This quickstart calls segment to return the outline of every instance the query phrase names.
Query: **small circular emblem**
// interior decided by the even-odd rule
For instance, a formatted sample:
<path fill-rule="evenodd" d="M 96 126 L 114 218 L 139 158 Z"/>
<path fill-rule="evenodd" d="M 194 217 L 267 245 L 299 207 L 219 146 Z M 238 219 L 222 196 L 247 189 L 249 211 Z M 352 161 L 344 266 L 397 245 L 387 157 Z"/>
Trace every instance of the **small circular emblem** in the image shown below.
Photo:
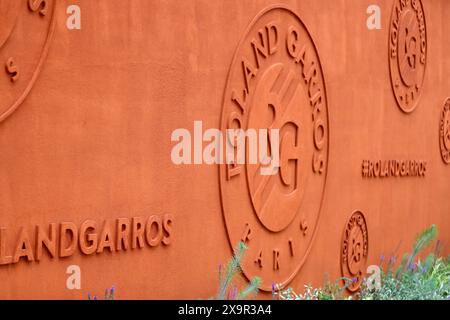
<path fill-rule="evenodd" d="M 43 66 L 44 61 L 47 55 L 51 40 L 53 36 L 55 24 L 54 13 L 55 0 L 28 0 L 24 1 L 10 0 L 2 0 L 0 3 L 0 14 L 3 23 L 0 26 L 0 63 L 2 66 L 0 70 L 0 91 L 2 94 L 2 99 L 0 102 L 0 122 L 6 118 L 18 108 L 25 99 L 32 88 Z M 22 35 L 27 35 L 26 40 Z"/>
<path fill-rule="evenodd" d="M 448 98 L 445 103 L 441 114 L 440 129 L 440 148 L 443 161 L 447 164 L 450 164 L 450 98 Z"/>
<path fill-rule="evenodd" d="M 341 255 L 341 268 L 343 277 L 349 278 L 351 280 L 351 284 L 347 288 L 349 291 L 354 292 L 358 290 L 365 273 L 366 264 L 368 253 L 368 233 L 366 221 L 363 214 L 357 210 L 352 215 L 346 224 L 343 236 Z"/>
<path fill-rule="evenodd" d="M 389 44 L 390 75 L 394 93 L 399 107 L 406 113 L 412 112 L 417 106 L 421 93 L 425 72 L 427 56 L 427 40 L 425 18 L 423 7 L 420 0 L 395 0 L 391 20 Z"/>
<path fill-rule="evenodd" d="M 262 280 L 261 289 L 270 291 L 274 282 L 282 288 L 295 276 L 306 259 L 317 228 L 326 179 L 328 155 L 328 109 L 324 78 L 318 54 L 311 36 L 298 16 L 285 6 L 272 6 L 261 12 L 253 21 L 238 46 L 230 69 L 224 97 L 221 125 L 222 133 L 229 129 L 256 130 L 264 129 L 267 133 L 267 145 L 271 144 L 269 130 L 279 129 L 279 167 L 271 175 L 263 175 L 261 171 L 263 164 L 247 161 L 243 164 L 231 163 L 220 165 L 220 184 L 223 212 L 230 242 L 233 247 L 241 240 L 247 244 L 248 250 L 241 269 L 248 278 L 259 276 Z M 246 149 L 247 158 L 251 151 L 247 144 Z"/>

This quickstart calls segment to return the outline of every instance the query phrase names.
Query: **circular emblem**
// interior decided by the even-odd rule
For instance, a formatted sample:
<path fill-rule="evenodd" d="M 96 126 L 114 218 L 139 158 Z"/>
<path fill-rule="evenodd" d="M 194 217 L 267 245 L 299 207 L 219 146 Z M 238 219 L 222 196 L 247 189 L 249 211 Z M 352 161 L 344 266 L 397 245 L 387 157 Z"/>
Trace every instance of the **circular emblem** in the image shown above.
<path fill-rule="evenodd" d="M 361 284 L 361 282 L 365 274 L 366 263 L 368 254 L 368 234 L 367 225 L 364 216 L 361 212 L 357 211 L 352 214 L 352 215 L 346 224 L 343 236 L 341 256 L 341 268 L 343 276 L 352 280 L 351 284 L 346 288 L 353 293 L 358 290 Z"/>
<path fill-rule="evenodd" d="M 448 98 L 445 103 L 441 114 L 440 129 L 440 148 L 443 161 L 447 164 L 450 164 L 450 98 Z"/>
<path fill-rule="evenodd" d="M 245 133 L 251 129 L 263 131 L 262 141 L 266 141 L 270 151 L 274 142 L 271 133 L 275 128 L 278 132 L 279 146 L 278 150 L 279 164 L 269 175 L 261 170 L 266 164 L 247 161 L 253 149 L 246 144 L 246 162 L 231 161 L 220 166 L 220 185 L 223 211 L 231 247 L 242 241 L 249 247 L 241 269 L 248 278 L 259 276 L 262 280 L 261 289 L 271 291 L 273 282 L 284 287 L 297 273 L 308 255 L 317 227 L 324 192 L 327 170 L 329 134 L 328 129 L 328 107 L 324 79 L 320 61 L 314 42 L 300 18 L 291 10 L 283 6 L 272 6 L 261 12 L 252 22 L 237 48 L 230 70 L 224 97 L 221 126 L 222 132 L 232 129 L 242 129 Z M 232 139 L 227 136 L 228 144 Z"/>
<path fill-rule="evenodd" d="M 394 93 L 399 107 L 406 113 L 412 112 L 417 106 L 421 93 L 425 73 L 427 54 L 427 43 L 425 17 L 423 7 L 420 0 L 395 0 L 391 20 L 389 44 L 390 75 Z"/>
<path fill-rule="evenodd" d="M 2 0 L 0 3 L 0 14 L 3 23 L 0 26 L 0 65 L 4 66 L 0 69 L 0 91 L 2 94 L 2 99 L 0 103 L 0 121 L 2 121 L 18 108 L 25 99 L 35 82 L 41 70 L 49 48 L 50 42 L 53 36 L 55 24 L 53 16 L 55 0 L 28 0 L 24 1 L 10 0 Z"/>

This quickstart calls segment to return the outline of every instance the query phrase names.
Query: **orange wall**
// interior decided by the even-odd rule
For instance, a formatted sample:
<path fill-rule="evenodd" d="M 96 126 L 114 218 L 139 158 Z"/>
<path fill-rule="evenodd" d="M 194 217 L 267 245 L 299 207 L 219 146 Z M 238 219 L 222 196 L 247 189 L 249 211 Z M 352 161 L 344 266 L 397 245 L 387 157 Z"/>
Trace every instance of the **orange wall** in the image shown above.
<path fill-rule="evenodd" d="M 290 9 L 266 9 L 279 1 L 263 0 L 209 0 L 57 1 L 47 0 L 46 15 L 41 17 L 22 3 L 16 8 L 2 3 L 1 14 L 7 18 L 1 34 L 0 64 L 12 57 L 19 68 L 19 79 L 13 83 L 14 70 L 0 69 L 0 89 L 4 98 L 0 105 L 0 221 L 1 233 L 0 298 L 43 298 L 84 299 L 88 292 L 102 295 L 105 289 L 115 284 L 118 298 L 209 298 L 218 288 L 218 265 L 229 260 L 231 248 L 242 233 L 246 222 L 252 224 L 255 238 L 250 238 L 245 270 L 248 276 L 261 275 L 266 287 L 276 280 L 299 290 L 307 283 L 321 285 L 325 272 L 332 280 L 342 276 L 341 264 L 345 226 L 352 213 L 359 210 L 365 217 L 368 239 L 359 238 L 368 249 L 360 267 L 378 263 L 380 255 L 388 256 L 398 247 L 399 254 L 409 249 L 416 234 L 434 222 L 439 228 L 439 236 L 449 254 L 450 168 L 441 157 L 439 126 L 445 99 L 450 96 L 450 2 L 445 0 L 422 0 L 426 24 L 426 59 L 420 97 L 413 113 L 402 112 L 394 94 L 389 58 L 392 0 L 292 0 L 280 1 Z M 172 131 L 178 128 L 193 130 L 194 120 L 203 121 L 203 128 L 224 128 L 233 85 L 238 85 L 241 52 L 269 16 L 280 23 L 280 30 L 287 30 L 289 20 L 311 38 L 305 40 L 316 53 L 322 70 L 319 81 L 324 93 L 323 119 L 327 120 L 325 140 L 327 161 L 319 184 L 311 187 L 315 178 L 309 157 L 302 164 L 300 188 L 305 188 L 301 206 L 290 227 L 275 233 L 257 223 L 244 176 L 239 189 L 227 188 L 223 165 L 176 165 L 171 162 Z M 97 227 L 98 244 L 91 255 L 87 245 L 76 245 L 73 251 L 59 252 L 59 239 L 53 257 L 44 249 L 38 262 L 36 225 L 42 225 L 40 235 L 47 234 L 50 223 L 54 223 L 57 236 L 63 223 L 71 222 L 79 232 L 87 219 Z M 363 160 L 412 160 L 426 162 L 426 173 L 421 177 L 364 178 L 362 172 Z M 366 7 L 375 3 L 381 7 L 381 30 L 368 30 Z M 81 30 L 68 30 L 66 9 L 72 3 L 81 7 Z M 79 265 L 81 270 L 81 290 L 68 290 L 66 269 L 69 265 Z M 149 219 L 159 226 L 160 237 L 150 244 L 146 242 L 145 226 Z M 293 208 L 275 196 L 272 221 Z M 285 45 L 281 44 L 279 50 L 266 64 L 289 63 Z M 311 130 L 306 130 L 301 141 L 312 154 Z M 117 240 L 117 224 L 127 228 L 128 239 Z M 279 270 L 273 270 L 273 249 L 281 253 Z M 259 247 L 264 251 L 264 268 L 255 264 Z M 303 216 L 309 222 L 306 236 L 299 227 Z M 298 246 L 291 260 L 289 238 Z M 302 92 L 299 101 L 306 101 L 307 91 Z M 107 242 L 108 224 L 113 244 Z M 141 231 L 142 238 L 131 239 Z"/>

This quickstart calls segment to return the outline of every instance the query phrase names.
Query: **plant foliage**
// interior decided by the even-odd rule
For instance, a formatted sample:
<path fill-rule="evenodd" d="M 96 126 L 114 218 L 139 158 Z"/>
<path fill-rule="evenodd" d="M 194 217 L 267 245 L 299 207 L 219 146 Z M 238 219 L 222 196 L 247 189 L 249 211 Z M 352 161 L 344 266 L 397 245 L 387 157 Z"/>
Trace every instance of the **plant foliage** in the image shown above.
<path fill-rule="evenodd" d="M 219 289 L 215 299 L 220 300 L 241 300 L 245 299 L 249 297 L 256 297 L 258 292 L 258 288 L 261 282 L 260 278 L 255 277 L 250 281 L 249 285 L 241 290 L 238 290 L 237 286 L 233 286 L 233 281 L 236 275 L 242 273 L 241 264 L 246 251 L 248 247 L 242 242 L 240 242 L 234 251 L 234 254 L 230 260 L 225 267 L 224 269 L 222 265 L 219 266 Z"/>
<path fill-rule="evenodd" d="M 359 295 L 360 299 L 369 300 L 446 300 L 450 299 L 450 257 L 439 257 L 440 243 L 437 241 L 434 252 L 429 253 L 423 260 L 418 258 L 421 253 L 433 243 L 437 235 L 437 227 L 433 225 L 418 235 L 411 252 L 405 254 L 399 266 L 395 270 L 391 258 L 385 270 L 380 264 L 381 276 L 381 285 L 378 289 L 368 285 L 367 280 L 364 281 Z"/>

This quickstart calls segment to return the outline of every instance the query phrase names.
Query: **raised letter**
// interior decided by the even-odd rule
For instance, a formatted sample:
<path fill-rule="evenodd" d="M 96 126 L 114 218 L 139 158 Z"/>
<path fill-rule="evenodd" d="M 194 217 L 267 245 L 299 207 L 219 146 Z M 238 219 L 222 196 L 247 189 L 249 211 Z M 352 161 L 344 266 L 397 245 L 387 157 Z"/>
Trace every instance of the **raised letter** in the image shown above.
<path fill-rule="evenodd" d="M 78 240 L 78 237 L 77 228 L 75 224 L 71 222 L 62 222 L 60 228 L 60 251 L 59 253 L 60 257 L 67 257 L 72 255 L 75 251 Z M 71 235 L 71 241 L 68 246 L 67 244 L 67 232 L 69 231 Z"/>

